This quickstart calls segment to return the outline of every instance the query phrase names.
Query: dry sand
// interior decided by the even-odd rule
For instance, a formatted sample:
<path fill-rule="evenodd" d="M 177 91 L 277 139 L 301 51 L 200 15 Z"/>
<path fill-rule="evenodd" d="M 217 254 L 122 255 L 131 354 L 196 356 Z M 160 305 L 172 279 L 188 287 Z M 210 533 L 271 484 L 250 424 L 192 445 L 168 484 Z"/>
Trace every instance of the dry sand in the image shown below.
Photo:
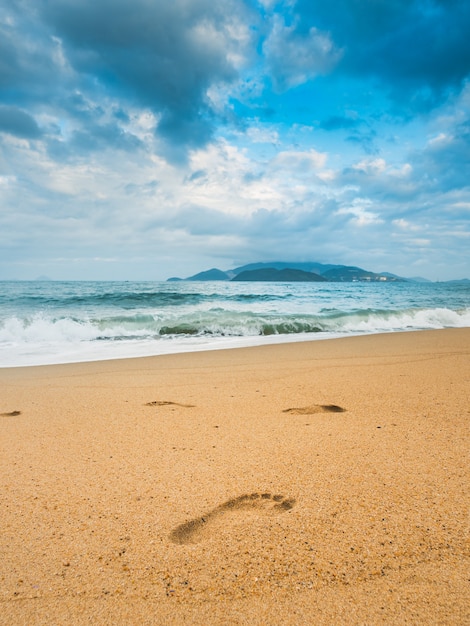
<path fill-rule="evenodd" d="M 469 486 L 470 329 L 394 334 L 95 363 L 0 370 L 1 495 L 0 584 L 0 623 L 9 625 L 114 624 L 470 624 Z"/>

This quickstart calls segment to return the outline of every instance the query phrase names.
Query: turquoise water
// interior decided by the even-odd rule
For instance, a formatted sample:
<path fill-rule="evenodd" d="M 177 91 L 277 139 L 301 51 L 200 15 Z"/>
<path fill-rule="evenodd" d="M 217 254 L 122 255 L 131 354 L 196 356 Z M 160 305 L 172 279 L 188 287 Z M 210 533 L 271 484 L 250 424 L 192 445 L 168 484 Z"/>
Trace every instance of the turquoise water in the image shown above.
<path fill-rule="evenodd" d="M 251 283 L 209 282 L 0 282 L 0 366 L 30 365 L 116 358 L 300 340 L 317 339 L 369 333 L 470 326 L 470 283 Z"/>

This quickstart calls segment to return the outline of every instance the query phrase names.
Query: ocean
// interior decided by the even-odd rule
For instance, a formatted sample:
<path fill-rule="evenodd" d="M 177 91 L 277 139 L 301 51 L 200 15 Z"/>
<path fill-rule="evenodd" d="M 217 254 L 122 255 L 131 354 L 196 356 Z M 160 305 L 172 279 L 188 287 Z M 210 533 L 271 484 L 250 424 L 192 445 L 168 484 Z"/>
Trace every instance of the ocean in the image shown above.
<path fill-rule="evenodd" d="M 322 339 L 374 333 L 470 326 L 470 283 L 373 282 L 332 283 L 192 282 L 22 282 L 0 281 L 0 367 L 21 366 L 101 360 L 254 345 L 278 342 Z"/>

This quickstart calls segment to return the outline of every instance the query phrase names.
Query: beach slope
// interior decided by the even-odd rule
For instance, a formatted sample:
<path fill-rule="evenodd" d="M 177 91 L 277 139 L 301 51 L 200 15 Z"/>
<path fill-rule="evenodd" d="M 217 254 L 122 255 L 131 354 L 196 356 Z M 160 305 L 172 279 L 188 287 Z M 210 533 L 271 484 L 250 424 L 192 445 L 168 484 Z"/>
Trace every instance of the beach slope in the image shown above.
<path fill-rule="evenodd" d="M 1 474 L 0 543 L 0 624 L 405 624 L 470 624 L 469 496 L 470 328 L 380 335 L 114 361 L 0 370 L 0 470 Z"/>

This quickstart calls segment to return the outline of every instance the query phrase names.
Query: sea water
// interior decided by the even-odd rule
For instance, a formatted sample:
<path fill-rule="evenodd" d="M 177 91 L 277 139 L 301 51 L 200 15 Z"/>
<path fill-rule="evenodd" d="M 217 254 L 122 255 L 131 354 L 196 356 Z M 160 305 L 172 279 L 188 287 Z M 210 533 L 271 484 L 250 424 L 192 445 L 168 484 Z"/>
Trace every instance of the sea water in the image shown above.
<path fill-rule="evenodd" d="M 254 345 L 277 342 L 320 339 L 372 333 L 470 326 L 470 283 L 365 282 L 343 283 L 185 282 L 8 282 L 0 282 L 0 367 L 87 361 Z"/>

